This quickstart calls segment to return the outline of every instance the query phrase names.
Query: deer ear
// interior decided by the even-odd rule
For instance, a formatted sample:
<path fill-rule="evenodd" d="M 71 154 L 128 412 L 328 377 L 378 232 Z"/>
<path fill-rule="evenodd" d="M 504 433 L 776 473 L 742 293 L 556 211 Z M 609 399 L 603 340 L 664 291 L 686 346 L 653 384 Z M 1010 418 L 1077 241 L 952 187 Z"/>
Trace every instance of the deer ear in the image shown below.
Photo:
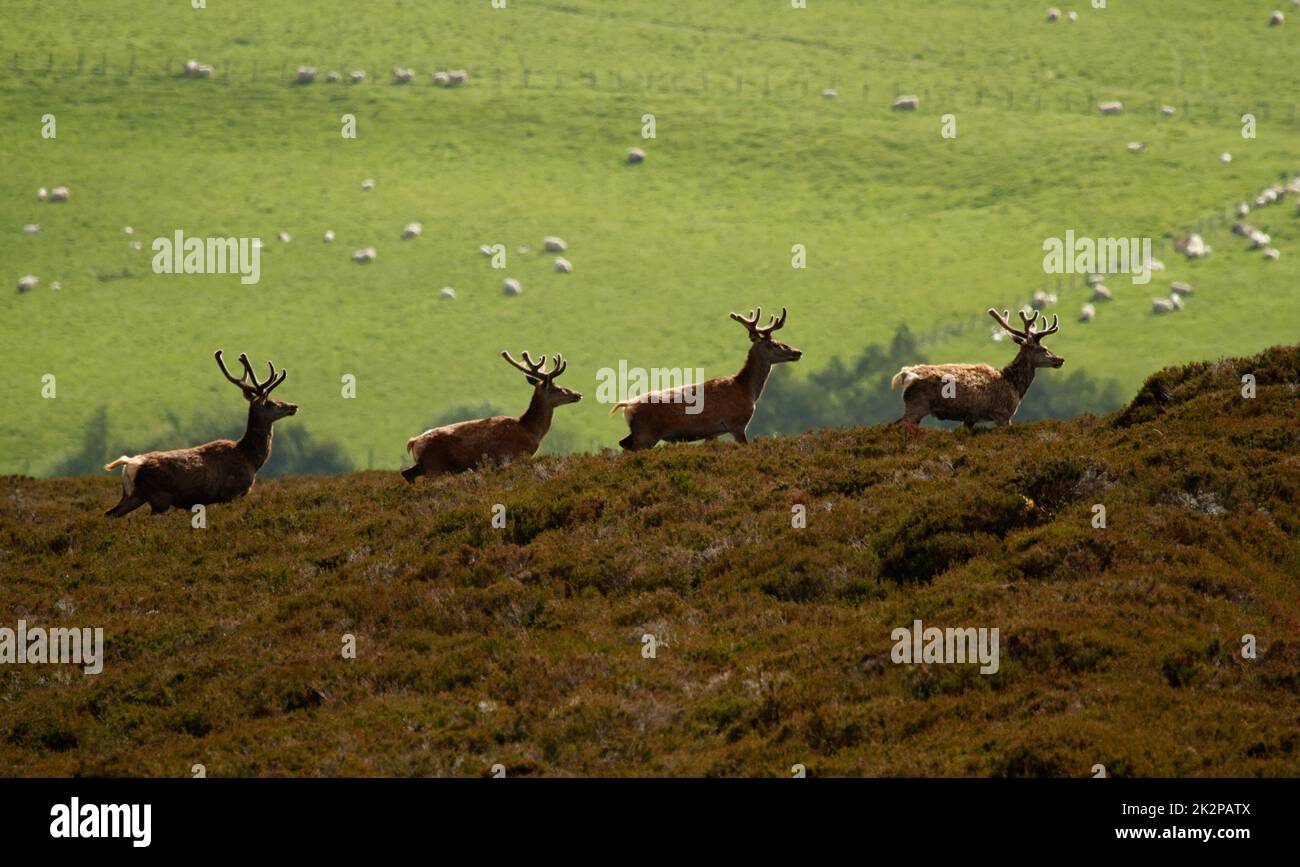
<path fill-rule="evenodd" d="M 535 377 L 530 376 L 526 376 L 527 381 L 534 386 L 540 384 L 541 380 Z"/>
<path fill-rule="evenodd" d="M 1018 345 L 1026 345 L 1026 339 L 1018 335 L 1012 335 L 1013 341 Z"/>

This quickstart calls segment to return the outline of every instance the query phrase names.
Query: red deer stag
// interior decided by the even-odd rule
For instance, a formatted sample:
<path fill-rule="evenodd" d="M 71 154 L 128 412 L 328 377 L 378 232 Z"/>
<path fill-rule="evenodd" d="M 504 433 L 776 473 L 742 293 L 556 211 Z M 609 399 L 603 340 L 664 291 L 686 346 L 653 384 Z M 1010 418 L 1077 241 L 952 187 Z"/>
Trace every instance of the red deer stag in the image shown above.
<path fill-rule="evenodd" d="M 747 318 L 733 312 L 730 317 L 747 328 L 751 345 L 745 364 L 737 374 L 713 379 L 703 383 L 653 392 L 613 405 L 611 416 L 621 407 L 630 429 L 630 434 L 618 443 L 627 451 L 650 449 L 661 440 L 675 442 L 712 439 L 729 432 L 738 443 L 747 443 L 746 430 L 774 363 L 799 361 L 803 352 L 772 338 L 772 333 L 784 326 L 787 313 L 784 307 L 780 317 L 770 317 L 767 326 L 758 326 L 762 315 L 761 306 Z"/>
<path fill-rule="evenodd" d="M 272 425 L 278 419 L 295 414 L 299 407 L 270 398 L 270 392 L 284 382 L 288 370 L 277 371 L 269 361 L 270 375 L 264 382 L 258 382 L 246 354 L 238 356 L 245 372 L 240 379 L 233 378 L 224 363 L 221 350 L 216 350 L 215 358 L 224 376 L 240 388 L 250 405 L 245 435 L 237 442 L 225 439 L 186 449 L 146 453 L 132 457 L 124 455 L 105 466 L 106 471 L 122 466 L 123 495 L 119 503 L 104 514 L 120 518 L 148 502 L 154 515 L 172 507 L 189 508 L 195 505 L 227 502 L 245 495 L 253 486 L 257 472 L 270 456 L 272 444 Z"/>
<path fill-rule="evenodd" d="M 551 371 L 545 372 L 546 356 L 535 364 L 527 352 L 523 353 L 524 365 L 517 362 L 505 350 L 500 355 L 510 364 L 523 373 L 535 391 L 526 412 L 520 417 L 501 416 L 465 421 L 429 430 L 407 441 L 407 449 L 415 460 L 414 465 L 401 471 L 402 476 L 411 484 L 421 475 L 439 475 L 469 471 L 483 462 L 502 463 L 518 457 L 534 455 L 551 426 L 554 407 L 577 402 L 583 397 L 578 392 L 556 385 L 554 380 L 567 369 L 567 362 L 558 354 L 554 356 Z"/>
<path fill-rule="evenodd" d="M 1047 328 L 1045 314 L 1041 323 L 1044 327 L 1036 331 L 1032 327 L 1040 315 L 1035 310 L 1031 317 L 1020 311 L 1024 329 L 1016 329 L 1009 324 L 1006 310 L 1000 316 L 994 308 L 987 311 L 1011 336 L 1021 348 L 1012 362 L 1000 370 L 984 364 L 915 365 L 903 367 L 891 380 L 891 388 L 902 386 L 905 411 L 897 423 L 917 424 L 928 414 L 940 419 L 962 421 L 967 428 L 973 428 L 978 421 L 990 421 L 999 426 L 1008 425 L 1033 381 L 1036 369 L 1042 367 L 1060 368 L 1065 361 L 1041 344 L 1042 338 L 1058 330 L 1058 317 L 1054 314 L 1052 325 Z"/>

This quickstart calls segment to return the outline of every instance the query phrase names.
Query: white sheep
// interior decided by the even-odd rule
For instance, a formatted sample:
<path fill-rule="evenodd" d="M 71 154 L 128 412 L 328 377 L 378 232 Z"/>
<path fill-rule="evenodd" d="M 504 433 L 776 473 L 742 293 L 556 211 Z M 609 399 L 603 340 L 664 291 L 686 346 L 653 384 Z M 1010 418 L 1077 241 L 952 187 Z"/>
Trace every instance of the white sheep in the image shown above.
<path fill-rule="evenodd" d="M 1250 207 L 1248 203 L 1243 202 L 1238 205 L 1236 212 L 1238 217 L 1246 217 L 1250 212 Z"/>
<path fill-rule="evenodd" d="M 333 230 L 325 230 L 323 237 L 323 241 L 326 243 L 332 243 L 335 239 L 335 234 Z"/>
<path fill-rule="evenodd" d="M 1256 229 L 1250 232 L 1248 236 L 1251 242 L 1249 249 L 1256 249 L 1265 247 L 1271 242 L 1271 238 L 1268 234 Z"/>
<path fill-rule="evenodd" d="M 352 255 L 352 261 L 359 263 L 368 263 L 374 261 L 377 257 L 377 250 L 373 247 L 367 247 L 356 251 Z"/>
<path fill-rule="evenodd" d="M 366 72 L 359 70 L 355 70 L 350 73 L 349 78 L 350 82 L 354 84 L 364 81 L 366 77 Z"/>
<path fill-rule="evenodd" d="M 505 295 L 512 296 L 517 296 L 521 294 L 523 290 L 519 281 L 514 278 L 507 278 L 503 281 L 502 290 Z"/>
<path fill-rule="evenodd" d="M 1231 153 L 1227 152 L 1220 153 L 1219 159 L 1221 162 L 1226 164 L 1232 162 L 1232 157 Z"/>
<path fill-rule="evenodd" d="M 554 261 L 554 268 L 557 273 L 572 273 L 573 267 L 571 263 L 566 259 L 558 256 Z"/>
<path fill-rule="evenodd" d="M 39 278 L 34 275 L 29 275 L 22 276 L 18 281 L 17 288 L 20 293 L 25 293 L 35 288 L 39 282 Z"/>
<path fill-rule="evenodd" d="M 1160 109 L 1161 114 L 1167 117 L 1176 115 L 1176 110 L 1173 106 L 1169 105 L 1162 105 Z"/>
<path fill-rule="evenodd" d="M 37 198 L 41 201 L 45 201 L 48 197 L 48 192 L 46 188 L 42 187 L 37 190 Z"/>
<path fill-rule="evenodd" d="M 448 74 L 450 86 L 457 86 L 467 83 L 470 74 L 465 70 L 450 70 Z"/>
<path fill-rule="evenodd" d="M 646 158 L 646 153 L 640 148 L 634 148 L 629 149 L 627 156 L 627 162 L 633 164 L 642 163 Z"/>
<path fill-rule="evenodd" d="M 1141 153 L 1146 150 L 1146 146 L 1143 142 L 1131 142 L 1126 145 L 1127 150 L 1131 153 Z"/>
<path fill-rule="evenodd" d="M 456 296 L 455 290 L 449 286 L 448 287 L 444 287 L 440 290 L 439 295 L 441 299 L 450 300 L 454 300 Z"/>
<path fill-rule="evenodd" d="M 444 71 L 439 71 L 432 74 L 432 83 L 436 86 L 448 86 L 450 83 L 450 77 L 448 73 Z"/>
<path fill-rule="evenodd" d="M 70 195 L 70 190 L 65 186 L 55 187 L 50 193 L 49 198 L 49 202 L 68 202 Z"/>
<path fill-rule="evenodd" d="M 393 75 L 394 83 L 401 84 L 409 83 L 414 77 L 414 71 L 409 68 L 399 68 L 393 68 Z"/>
<path fill-rule="evenodd" d="M 402 233 L 402 238 L 407 240 L 417 238 L 422 235 L 422 223 L 414 222 L 405 226 Z"/>
<path fill-rule="evenodd" d="M 1091 321 L 1096 315 L 1095 307 L 1090 303 L 1085 303 L 1080 310 L 1080 321 L 1085 322 Z"/>
<path fill-rule="evenodd" d="M 1199 234 L 1194 233 L 1186 237 L 1180 239 L 1175 242 L 1175 249 L 1179 252 L 1183 253 L 1188 259 L 1196 259 L 1203 258 L 1211 252 L 1210 246 L 1206 244 Z"/>
<path fill-rule="evenodd" d="M 492 256 L 493 252 L 492 248 L 488 245 L 485 244 L 480 246 L 479 251 L 482 255 L 487 256 Z"/>
<path fill-rule="evenodd" d="M 1152 309 L 1154 314 L 1161 314 L 1174 312 L 1176 308 L 1170 299 L 1164 298 L 1154 298 L 1152 301 Z"/>
<path fill-rule="evenodd" d="M 1269 21 L 1269 26 L 1280 26 L 1285 23 L 1285 18 L 1282 12 L 1276 10 L 1271 13 Z"/>
<path fill-rule="evenodd" d="M 1067 15 L 1067 21 L 1071 23 L 1077 22 L 1078 18 L 1078 13 L 1072 10 Z"/>
<path fill-rule="evenodd" d="M 1093 286 L 1091 299 L 1093 302 L 1108 301 L 1112 299 L 1112 293 L 1104 284 L 1098 283 Z"/>
<path fill-rule="evenodd" d="M 297 68 L 296 78 L 296 82 L 300 84 L 313 83 L 318 73 L 317 67 L 312 66 L 301 66 Z"/>
<path fill-rule="evenodd" d="M 211 78 L 213 74 L 214 70 L 213 66 L 206 64 L 202 64 L 198 68 L 196 75 L 201 78 Z"/>
<path fill-rule="evenodd" d="M 892 105 L 892 110 L 903 110 L 911 111 L 919 109 L 919 97 L 915 95 L 904 95 L 896 98 Z"/>
<path fill-rule="evenodd" d="M 549 236 L 543 239 L 543 248 L 548 252 L 563 252 L 567 250 L 567 243 L 561 238 L 553 236 Z"/>
<path fill-rule="evenodd" d="M 1098 108 L 1100 113 L 1104 115 L 1116 115 L 1123 112 L 1123 106 L 1122 102 L 1116 101 L 1107 101 L 1099 104 Z"/>
<path fill-rule="evenodd" d="M 337 83 L 340 79 L 340 72 L 332 70 L 326 73 L 325 80 L 329 83 Z"/>
<path fill-rule="evenodd" d="M 194 59 L 189 59 L 183 66 L 182 74 L 189 76 L 197 75 L 200 64 Z"/>
<path fill-rule="evenodd" d="M 372 190 L 375 186 L 375 181 L 372 179 L 364 179 L 361 184 L 361 189 L 364 191 L 368 191 Z"/>
<path fill-rule="evenodd" d="M 1049 23 L 1056 23 L 1060 18 L 1061 14 L 1059 9 L 1053 7 L 1048 9 L 1046 13 L 1046 21 Z"/>
<path fill-rule="evenodd" d="M 23 234 L 34 234 L 42 231 L 42 226 L 39 224 L 26 224 L 23 228 Z"/>
<path fill-rule="evenodd" d="M 1263 251 L 1263 256 L 1266 260 L 1275 261 L 1280 258 L 1280 252 L 1278 249 L 1271 247 L 1266 247 Z"/>
<path fill-rule="evenodd" d="M 277 234 L 277 239 L 283 243 L 287 243 L 291 241 L 291 237 L 288 232 L 284 231 L 279 231 Z"/>
<path fill-rule="evenodd" d="M 1194 293 L 1193 287 L 1189 284 L 1179 281 L 1175 281 L 1170 284 L 1171 291 L 1174 296 L 1188 296 Z"/>
<path fill-rule="evenodd" d="M 832 88 L 823 89 L 822 96 L 829 99 L 838 97 L 838 93 L 836 89 Z"/>

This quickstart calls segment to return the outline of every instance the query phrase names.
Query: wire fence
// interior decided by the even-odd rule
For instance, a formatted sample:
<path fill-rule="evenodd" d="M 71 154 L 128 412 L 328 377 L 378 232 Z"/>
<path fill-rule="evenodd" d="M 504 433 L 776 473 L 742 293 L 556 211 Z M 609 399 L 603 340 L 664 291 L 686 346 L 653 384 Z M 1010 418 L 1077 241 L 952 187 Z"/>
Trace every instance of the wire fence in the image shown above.
<path fill-rule="evenodd" d="M 585 91 L 613 94 L 666 94 L 768 100 L 818 98 L 832 91 L 835 97 L 888 111 L 900 95 L 915 95 L 928 110 L 955 111 L 986 108 L 1041 113 L 1094 114 L 1100 103 L 1116 96 L 1062 81 L 1030 89 L 978 81 L 911 86 L 900 80 L 816 81 L 804 74 L 703 72 L 689 75 L 676 70 L 563 69 L 520 66 L 512 68 L 496 67 L 472 70 L 474 86 L 503 91 Z M 13 50 L 0 70 L 5 76 L 84 76 L 158 80 L 182 78 L 183 58 L 142 57 L 135 52 L 111 57 L 107 51 L 62 56 L 52 51 Z M 1240 124 L 1242 115 L 1253 114 L 1259 123 L 1300 126 L 1300 115 L 1294 100 L 1191 99 L 1182 93 L 1163 97 L 1145 96 L 1124 98 L 1125 112 L 1157 116 L 1166 105 L 1175 109 L 1174 120 Z M 270 81 L 293 84 L 299 63 L 286 61 L 220 59 L 212 62 L 211 82 L 231 84 Z M 392 65 L 372 61 L 367 63 L 313 64 L 322 70 L 337 69 L 344 87 L 349 73 L 356 69 L 367 71 L 367 86 L 389 84 Z M 430 83 L 431 67 L 412 83 Z"/>

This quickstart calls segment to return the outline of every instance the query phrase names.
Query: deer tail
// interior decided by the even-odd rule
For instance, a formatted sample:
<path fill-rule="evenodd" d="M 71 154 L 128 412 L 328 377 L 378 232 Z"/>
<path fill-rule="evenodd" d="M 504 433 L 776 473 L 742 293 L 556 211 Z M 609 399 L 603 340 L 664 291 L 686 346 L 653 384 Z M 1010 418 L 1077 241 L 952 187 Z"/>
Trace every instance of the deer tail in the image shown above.
<path fill-rule="evenodd" d="M 914 378 L 912 375 L 913 367 L 907 366 L 901 368 L 897 374 L 890 381 L 891 389 L 897 389 L 902 384 L 904 391 Z"/>
<path fill-rule="evenodd" d="M 104 466 L 105 471 L 111 471 L 121 465 L 129 463 L 131 459 L 128 455 L 124 455 Z"/>
<path fill-rule="evenodd" d="M 624 408 L 632 405 L 636 401 L 622 401 L 612 405 L 609 415 L 614 415 L 620 408 Z"/>
<path fill-rule="evenodd" d="M 419 437 L 417 436 L 409 439 L 406 443 L 406 448 L 408 452 L 413 456 L 414 454 L 413 449 L 415 444 Z"/>

